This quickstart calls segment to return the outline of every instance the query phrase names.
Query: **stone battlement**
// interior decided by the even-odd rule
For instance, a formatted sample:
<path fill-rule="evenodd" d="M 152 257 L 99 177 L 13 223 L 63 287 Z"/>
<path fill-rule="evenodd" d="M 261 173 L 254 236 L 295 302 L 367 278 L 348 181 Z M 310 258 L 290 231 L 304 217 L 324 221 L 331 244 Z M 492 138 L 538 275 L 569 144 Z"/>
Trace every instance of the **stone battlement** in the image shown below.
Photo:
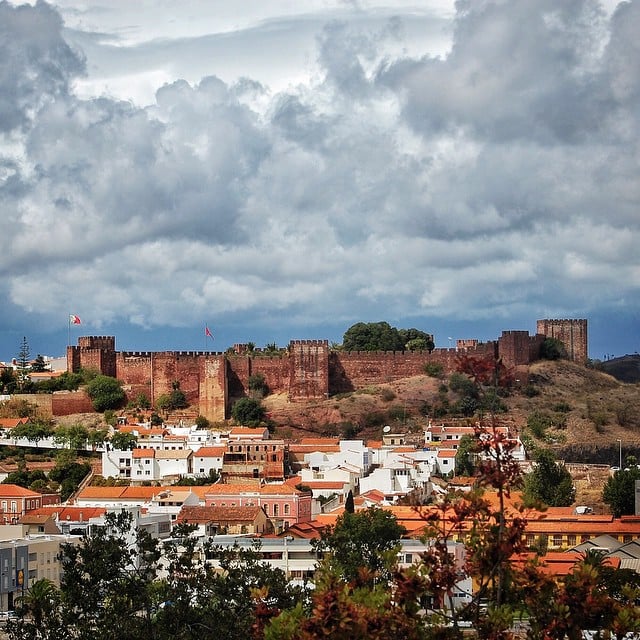
<path fill-rule="evenodd" d="M 559 339 L 565 347 L 570 359 L 580 362 L 587 361 L 587 320 L 537 320 L 537 335 L 520 330 L 506 330 L 496 341 L 458 340 L 456 348 L 437 348 L 432 351 L 350 352 L 329 349 L 329 340 L 292 340 L 287 351 L 271 355 L 246 350 L 247 345 L 235 344 L 235 353 L 199 351 L 115 351 L 115 336 L 87 336 L 78 338 L 78 345 L 67 349 L 68 371 L 76 372 L 83 368 L 95 368 L 122 381 L 133 400 L 138 394 L 144 394 L 154 403 L 159 396 L 170 393 L 175 382 L 179 382 L 188 402 L 207 418 L 215 420 L 225 419 L 233 399 L 247 395 L 251 375 L 262 374 L 272 393 L 286 393 L 291 401 L 326 398 L 334 394 L 357 389 L 376 382 L 387 382 L 424 373 L 426 364 L 439 363 L 446 376 L 456 370 L 457 358 L 460 353 L 500 358 L 507 367 L 513 368 L 525 366 L 539 358 L 542 343 L 547 336 Z"/>

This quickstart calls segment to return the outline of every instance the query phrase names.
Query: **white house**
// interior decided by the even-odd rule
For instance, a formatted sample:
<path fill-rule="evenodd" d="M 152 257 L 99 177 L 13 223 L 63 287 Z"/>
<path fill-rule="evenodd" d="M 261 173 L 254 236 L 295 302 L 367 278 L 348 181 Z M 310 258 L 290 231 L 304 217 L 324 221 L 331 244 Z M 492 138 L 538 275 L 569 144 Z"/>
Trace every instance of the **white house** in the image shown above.
<path fill-rule="evenodd" d="M 221 473 L 223 465 L 224 457 L 226 450 L 226 446 L 202 446 L 195 451 L 193 457 L 193 473 L 197 476 L 208 476 L 213 472 Z"/>

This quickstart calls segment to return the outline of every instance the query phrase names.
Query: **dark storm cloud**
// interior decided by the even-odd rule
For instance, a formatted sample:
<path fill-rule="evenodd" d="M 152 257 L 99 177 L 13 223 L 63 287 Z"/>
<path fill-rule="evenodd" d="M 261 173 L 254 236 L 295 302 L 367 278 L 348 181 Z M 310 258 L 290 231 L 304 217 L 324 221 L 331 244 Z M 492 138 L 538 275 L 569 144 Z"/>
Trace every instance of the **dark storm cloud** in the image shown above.
<path fill-rule="evenodd" d="M 179 325 L 215 314 L 267 318 L 275 324 L 372 319 L 426 315 L 448 317 L 537 316 L 541 307 L 571 316 L 619 299 L 637 300 L 640 277 L 638 242 L 638 46 L 634 37 L 640 22 L 638 2 L 621 5 L 611 19 L 592 1 L 511 0 L 502 2 L 459 2 L 449 55 L 412 57 L 399 47 L 412 15 L 375 20 L 354 9 L 354 19 L 298 19 L 317 45 L 312 68 L 274 91 L 257 76 L 225 81 L 215 71 L 224 66 L 220 40 L 208 65 L 205 38 L 192 43 L 187 58 L 210 70 L 191 82 L 175 76 L 156 91 L 154 103 L 147 106 L 107 97 L 80 98 L 70 88 L 82 70 L 81 58 L 63 43 L 60 18 L 45 4 L 29 9 L 0 5 L 13 24 L 22 20 L 22 29 L 2 31 L 1 45 L 13 54 L 20 77 L 0 62 L 11 96 L 4 126 L 13 130 L 0 163 L 0 198 L 11 227 L 0 240 L 0 266 L 10 298 L 24 309 L 58 312 L 76 298 L 97 325 L 123 319 L 139 325 Z M 269 22 L 227 39 L 232 50 L 253 40 L 263 44 L 261 65 L 266 68 L 297 17 L 287 27 Z M 129 54 L 144 76 L 142 49 L 153 50 L 154 64 L 184 50 L 172 40 L 116 48 L 121 67 Z M 45 32 L 30 56 L 31 24 Z M 142 75 L 123 75 L 122 85 L 134 88 Z M 91 47 L 104 56 L 112 49 L 91 38 Z"/>

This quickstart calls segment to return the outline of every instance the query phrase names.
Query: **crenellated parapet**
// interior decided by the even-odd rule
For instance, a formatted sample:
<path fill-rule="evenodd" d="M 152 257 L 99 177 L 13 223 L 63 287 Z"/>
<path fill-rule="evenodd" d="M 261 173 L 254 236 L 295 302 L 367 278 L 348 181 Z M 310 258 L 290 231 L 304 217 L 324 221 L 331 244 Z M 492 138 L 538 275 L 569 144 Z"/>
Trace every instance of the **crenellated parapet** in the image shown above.
<path fill-rule="evenodd" d="M 439 364 L 446 376 L 455 371 L 462 354 L 499 359 L 509 368 L 523 369 L 540 357 L 540 348 L 546 336 L 562 340 L 571 359 L 580 362 L 587 360 L 587 320 L 538 320 L 536 336 L 521 330 L 504 330 L 498 340 L 483 342 L 473 339 L 456 341 L 456 348 L 437 348 L 431 351 L 351 352 L 330 349 L 328 339 L 292 340 L 287 349 L 275 354 L 247 349 L 248 345 L 235 344 L 234 353 L 202 351 L 116 351 L 114 336 L 87 336 L 78 338 L 78 345 L 67 347 L 67 365 L 70 372 L 92 368 L 122 381 L 131 399 L 143 393 L 154 403 L 160 396 L 170 393 L 176 380 L 192 406 L 209 419 L 222 420 L 227 417 L 233 400 L 248 394 L 251 375 L 261 374 L 272 393 L 286 393 L 291 401 L 326 398 L 334 394 L 350 391 L 372 384 L 385 383 L 407 377 L 423 374 L 430 363 Z"/>

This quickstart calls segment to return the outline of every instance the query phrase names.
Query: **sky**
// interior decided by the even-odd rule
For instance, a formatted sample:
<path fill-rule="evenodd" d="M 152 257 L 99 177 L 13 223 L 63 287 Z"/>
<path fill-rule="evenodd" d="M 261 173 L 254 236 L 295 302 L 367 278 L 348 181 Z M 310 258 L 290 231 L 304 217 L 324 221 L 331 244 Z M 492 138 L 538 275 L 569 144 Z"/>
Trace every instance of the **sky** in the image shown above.
<path fill-rule="evenodd" d="M 590 357 L 600 359 L 638 352 L 640 331 L 640 143 L 640 2 L 576 0 L 304 0 L 61 0 L 50 3 L 0 3 L 0 361 L 16 357 L 25 336 L 32 354 L 59 356 L 82 335 L 115 335 L 118 350 L 225 350 L 238 341 L 285 346 L 291 339 L 325 339 L 337 344 L 354 322 L 379 322 L 433 333 L 438 348 L 462 338 L 497 339 L 503 330 L 535 330 L 537 318 L 588 318 Z M 81 325 L 69 325 L 69 314 L 80 316 Z"/>

